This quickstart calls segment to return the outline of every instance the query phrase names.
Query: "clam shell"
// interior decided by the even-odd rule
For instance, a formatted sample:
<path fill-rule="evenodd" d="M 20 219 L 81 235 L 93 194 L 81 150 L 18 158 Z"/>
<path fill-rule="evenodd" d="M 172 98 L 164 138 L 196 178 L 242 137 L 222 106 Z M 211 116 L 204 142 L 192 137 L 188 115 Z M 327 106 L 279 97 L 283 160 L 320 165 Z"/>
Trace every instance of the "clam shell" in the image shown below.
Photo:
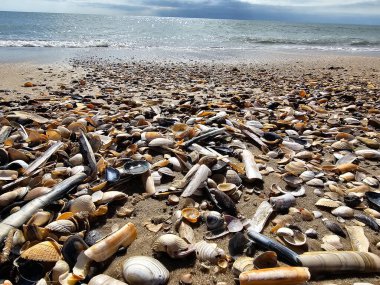
<path fill-rule="evenodd" d="M 298 175 L 305 171 L 306 169 L 306 163 L 300 160 L 298 161 L 293 161 L 285 165 L 285 170 L 294 175 Z"/>
<path fill-rule="evenodd" d="M 68 220 L 57 220 L 59 221 L 55 221 L 47 225 L 45 228 L 53 232 L 59 233 L 62 234 L 67 234 L 67 235 L 75 232 L 76 231 L 76 227 L 74 223 L 72 221 Z"/>
<path fill-rule="evenodd" d="M 222 183 L 217 186 L 217 189 L 227 194 L 228 194 L 235 191 L 237 188 L 237 186 L 235 184 L 231 183 Z"/>
<path fill-rule="evenodd" d="M 313 152 L 309 151 L 302 151 L 300 152 L 299 152 L 294 156 L 295 158 L 308 160 L 312 159 L 314 155 Z"/>
<path fill-rule="evenodd" d="M 161 167 L 158 171 L 161 175 L 165 175 L 169 177 L 174 178 L 175 176 L 175 174 L 170 168 L 166 167 Z"/>
<path fill-rule="evenodd" d="M 144 132 L 142 133 L 141 134 L 141 140 L 147 141 L 150 142 L 155 139 L 160 138 L 162 138 L 163 137 L 161 133 L 157 132 Z"/>
<path fill-rule="evenodd" d="M 227 170 L 225 178 L 227 183 L 231 183 L 237 185 L 237 186 L 241 185 L 242 181 L 242 180 L 236 171 L 230 169 L 228 170 Z"/>
<path fill-rule="evenodd" d="M 168 254 L 171 258 L 180 258 L 185 257 L 191 253 L 193 252 L 193 250 L 189 250 L 189 244 L 184 240 L 178 236 L 177 236 L 173 234 L 164 234 L 156 239 L 153 244 L 152 246 L 152 250 L 156 252 L 164 252 Z"/>
<path fill-rule="evenodd" d="M 352 208 L 345 206 L 340 206 L 336 208 L 331 212 L 331 213 L 336 216 L 344 218 L 352 218 L 354 215 L 354 210 Z"/>
<path fill-rule="evenodd" d="M 318 178 L 314 178 L 306 182 L 307 185 L 317 187 L 324 187 L 324 183 L 323 180 L 322 180 Z"/>
<path fill-rule="evenodd" d="M 124 263 L 123 266 L 123 274 L 124 278 L 129 285 L 162 285 L 167 283 L 169 279 L 169 272 L 162 263 L 155 259 L 151 257 L 143 256 L 136 256 L 128 258 Z"/>
<path fill-rule="evenodd" d="M 168 160 L 170 163 L 173 169 L 173 170 L 178 172 L 182 171 L 182 166 L 178 158 L 174 157 L 170 157 L 169 159 L 168 157 Z"/>
<path fill-rule="evenodd" d="M 59 246 L 56 242 L 50 241 L 45 241 L 37 244 L 27 249 L 23 252 L 21 254 L 21 258 L 29 260 L 31 260 L 43 262 L 56 262 L 61 259 L 61 252 Z"/>
<path fill-rule="evenodd" d="M 253 263 L 254 259 L 250 257 L 243 256 L 236 259 L 232 266 L 232 270 L 233 274 L 237 276 L 242 272 L 243 272 L 254 269 L 254 267 Z"/>
<path fill-rule="evenodd" d="M 306 171 L 305 171 L 301 173 L 299 177 L 304 181 L 305 181 L 305 182 L 310 180 L 316 177 L 315 176 L 315 175 L 313 171 L 308 171 L 310 170 Z"/>
<path fill-rule="evenodd" d="M 371 187 L 377 188 L 378 186 L 379 188 L 379 180 L 376 179 L 372 177 L 368 177 L 364 178 L 363 182 Z"/>
<path fill-rule="evenodd" d="M 52 188 L 46 187 L 36 187 L 31 190 L 24 196 L 23 200 L 26 201 L 30 201 L 34 199 L 44 195 L 48 193 L 52 190 Z"/>
<path fill-rule="evenodd" d="M 51 279 L 52 282 L 56 284 L 58 284 L 59 280 L 59 277 L 62 275 L 70 272 L 70 268 L 67 262 L 63 260 L 58 260 L 52 270 Z"/>
<path fill-rule="evenodd" d="M 125 283 L 109 276 L 104 274 L 99 274 L 91 279 L 88 284 L 89 285 L 129 285 Z"/>
<path fill-rule="evenodd" d="M 220 248 L 218 248 L 216 243 L 208 243 L 204 241 L 201 241 L 197 243 L 196 242 L 195 247 L 197 258 L 201 261 L 208 261 L 215 264 L 217 263 L 219 259 L 224 259 L 226 256 L 224 251 Z"/>
<path fill-rule="evenodd" d="M 343 246 L 340 240 L 340 237 L 336 235 L 327 235 L 322 238 L 323 245 L 322 243 L 321 248 L 322 248 L 328 251 L 335 250 L 339 250 L 343 249 Z"/>
<path fill-rule="evenodd" d="M 291 187 L 296 188 L 302 184 L 303 182 L 304 181 L 300 178 L 292 174 L 288 173 L 287 173 L 283 175 L 283 180 Z"/>
<path fill-rule="evenodd" d="M 174 146 L 175 143 L 176 142 L 170 139 L 162 138 L 156 138 L 149 142 L 149 147 L 170 147 Z"/>
<path fill-rule="evenodd" d="M 200 215 L 200 212 L 195 208 L 184 208 L 182 211 L 182 216 L 188 221 L 192 223 L 196 223 L 197 222 Z"/>
<path fill-rule="evenodd" d="M 339 140 L 341 141 L 336 142 L 331 145 L 332 148 L 336 150 L 352 150 L 353 148 L 353 147 L 349 142 L 344 140 Z"/>
<path fill-rule="evenodd" d="M 272 268 L 277 266 L 277 254 L 273 251 L 267 251 L 260 254 L 256 257 L 254 259 L 253 263 L 255 268 L 258 269 L 268 268 Z"/>
<path fill-rule="evenodd" d="M 70 207 L 70 212 L 76 213 L 83 212 L 87 212 L 91 214 L 91 213 L 95 212 L 96 208 L 95 204 L 93 203 L 92 198 L 90 195 L 84 195 L 72 200 Z"/>
<path fill-rule="evenodd" d="M 294 235 L 292 236 L 282 236 L 282 239 L 289 244 L 295 246 L 301 246 L 305 244 L 307 239 L 305 234 L 300 231 L 294 231 Z"/>
<path fill-rule="evenodd" d="M 380 159 L 380 152 L 376 150 L 370 149 L 362 149 L 364 150 L 359 150 L 355 151 L 355 153 L 356 155 L 364 157 L 365 159 L 369 159 L 378 160 Z"/>
<path fill-rule="evenodd" d="M 277 235 L 281 237 L 287 236 L 290 237 L 294 235 L 294 231 L 293 230 L 289 228 L 282 227 L 280 228 L 276 231 L 276 235 Z"/>
<path fill-rule="evenodd" d="M 288 193 L 281 196 L 276 197 L 272 197 L 270 198 L 270 202 L 272 205 L 274 210 L 278 212 L 285 212 L 292 206 L 296 203 L 296 199 L 295 198 L 292 194 Z"/>

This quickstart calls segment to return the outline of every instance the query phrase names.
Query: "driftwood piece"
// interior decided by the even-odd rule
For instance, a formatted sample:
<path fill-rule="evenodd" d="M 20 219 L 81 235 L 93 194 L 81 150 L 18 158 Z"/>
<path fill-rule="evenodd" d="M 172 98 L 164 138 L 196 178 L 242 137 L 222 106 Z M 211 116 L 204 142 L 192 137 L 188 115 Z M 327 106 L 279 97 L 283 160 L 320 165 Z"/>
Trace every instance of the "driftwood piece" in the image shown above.
<path fill-rule="evenodd" d="M 48 193 L 31 201 L 24 206 L 17 212 L 9 216 L 0 223 L 0 243 L 6 237 L 9 231 L 13 229 L 18 228 L 28 221 L 31 217 L 34 214 L 40 209 L 44 207 L 57 199 L 71 189 L 76 186 L 84 180 L 88 176 L 84 173 L 78 173 L 71 177 L 70 177 L 58 184 Z"/>

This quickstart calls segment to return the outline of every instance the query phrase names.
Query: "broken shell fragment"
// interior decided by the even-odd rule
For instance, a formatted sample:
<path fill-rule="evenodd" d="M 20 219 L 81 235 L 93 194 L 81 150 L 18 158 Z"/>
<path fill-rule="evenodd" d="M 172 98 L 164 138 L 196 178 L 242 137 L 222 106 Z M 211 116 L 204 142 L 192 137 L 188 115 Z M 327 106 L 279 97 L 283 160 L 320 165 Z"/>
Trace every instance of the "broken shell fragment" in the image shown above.
<path fill-rule="evenodd" d="M 254 263 L 253 265 L 254 258 L 250 257 L 243 256 L 236 259 L 232 266 L 232 270 L 233 274 L 238 276 L 240 273 L 254 269 Z"/>
<path fill-rule="evenodd" d="M 355 251 L 364 252 L 368 252 L 369 246 L 370 245 L 368 240 L 364 233 L 364 231 L 363 227 L 359 226 L 347 226 L 344 228 L 346 228 L 348 235 L 349 236 L 352 248 Z"/>
<path fill-rule="evenodd" d="M 255 257 L 253 263 L 255 268 L 257 269 L 272 268 L 277 266 L 277 254 L 273 251 L 266 251 Z"/>
<path fill-rule="evenodd" d="M 295 204 L 296 202 L 296 200 L 294 196 L 289 193 L 288 193 L 281 196 L 276 197 L 272 197 L 270 198 L 270 202 L 272 205 L 274 210 L 278 212 L 287 212 L 289 208 Z"/>

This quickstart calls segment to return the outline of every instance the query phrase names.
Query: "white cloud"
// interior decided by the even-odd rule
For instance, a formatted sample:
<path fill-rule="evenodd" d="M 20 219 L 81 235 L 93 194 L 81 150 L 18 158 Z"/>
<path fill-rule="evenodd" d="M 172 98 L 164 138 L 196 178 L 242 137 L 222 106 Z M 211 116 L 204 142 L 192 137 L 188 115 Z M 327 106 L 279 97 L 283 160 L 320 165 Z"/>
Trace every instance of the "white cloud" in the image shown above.
<path fill-rule="evenodd" d="M 362 4 L 367 4 L 376 3 L 376 2 L 380 4 L 378 0 L 321 0 L 238 0 L 241 2 L 258 5 L 277 6 L 301 7 L 319 7 L 342 6 Z"/>

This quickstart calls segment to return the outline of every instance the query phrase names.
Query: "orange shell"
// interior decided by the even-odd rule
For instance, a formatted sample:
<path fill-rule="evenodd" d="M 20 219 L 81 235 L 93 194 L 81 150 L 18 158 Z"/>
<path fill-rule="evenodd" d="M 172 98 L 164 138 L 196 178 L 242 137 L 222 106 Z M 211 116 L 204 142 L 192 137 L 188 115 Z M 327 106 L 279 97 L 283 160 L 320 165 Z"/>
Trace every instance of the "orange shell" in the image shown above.
<path fill-rule="evenodd" d="M 22 251 L 21 258 L 31 260 L 45 262 L 56 262 L 61 259 L 61 252 L 59 246 L 59 245 L 52 241 L 45 241 L 32 246 L 23 252 Z"/>
<path fill-rule="evenodd" d="M 200 213 L 197 209 L 193 208 L 184 208 L 182 211 L 182 216 L 188 221 L 192 223 L 196 223 L 197 222 L 200 215 Z"/>
<path fill-rule="evenodd" d="M 302 284 L 310 279 L 310 275 L 309 271 L 307 267 L 278 267 L 274 268 L 269 268 L 256 270 L 252 270 L 244 272 L 242 272 L 239 276 L 240 285 L 289 285 Z"/>
<path fill-rule="evenodd" d="M 74 216 L 74 213 L 72 212 L 65 212 L 61 214 L 55 219 L 58 220 L 65 220 L 69 219 Z"/>

